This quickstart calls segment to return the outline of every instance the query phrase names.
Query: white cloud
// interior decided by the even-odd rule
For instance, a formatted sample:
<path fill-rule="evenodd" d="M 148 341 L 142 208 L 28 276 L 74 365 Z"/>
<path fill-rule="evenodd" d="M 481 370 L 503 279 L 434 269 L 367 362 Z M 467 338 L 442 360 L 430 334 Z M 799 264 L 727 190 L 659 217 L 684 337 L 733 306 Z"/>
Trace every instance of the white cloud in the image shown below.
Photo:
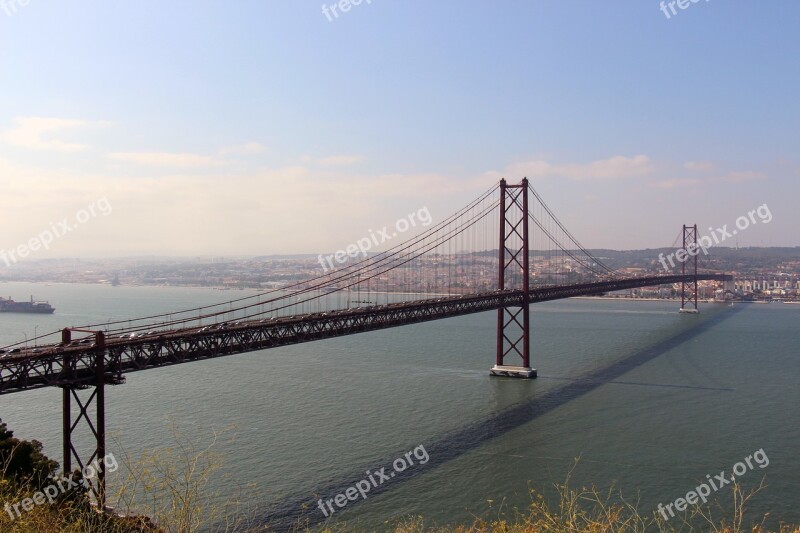
<path fill-rule="evenodd" d="M 119 152 L 108 154 L 109 158 L 145 166 L 176 168 L 197 168 L 218 167 L 226 164 L 225 162 L 212 157 L 195 154 L 181 153 L 151 152 Z"/>
<path fill-rule="evenodd" d="M 0 187 L 8 204 L 0 213 L 0 225 L 7 229 L 0 236 L 0 249 L 12 249 L 48 227 L 48 223 L 72 216 L 94 199 L 105 197 L 113 207 L 113 214 L 81 226 L 81 231 L 58 240 L 51 249 L 38 251 L 35 258 L 56 257 L 117 256 L 154 254 L 159 255 L 306 253 L 338 249 L 374 228 L 379 228 L 426 205 L 434 217 L 462 206 L 492 184 L 480 176 L 472 180 L 437 174 L 353 174 L 348 168 L 322 170 L 302 165 L 277 168 L 251 168 L 231 175 L 225 167 L 216 170 L 144 166 L 117 174 L 98 164 L 99 173 L 88 173 L 61 167 L 19 165 L 0 158 Z M 119 161 L 182 164 L 208 163 L 207 157 L 182 154 L 121 154 L 114 158 Z"/>
<path fill-rule="evenodd" d="M 749 181 L 765 180 L 767 178 L 766 174 L 762 172 L 746 171 L 738 171 L 736 172 L 731 172 L 719 178 L 722 181 L 738 183 Z"/>
<path fill-rule="evenodd" d="M 266 152 L 266 147 L 256 142 L 250 142 L 242 145 L 226 147 L 219 150 L 220 154 L 225 155 L 251 155 Z"/>
<path fill-rule="evenodd" d="M 684 163 L 684 168 L 692 171 L 705 172 L 712 171 L 715 167 L 713 163 L 705 161 L 696 162 L 692 161 Z"/>
<path fill-rule="evenodd" d="M 734 171 L 724 175 L 713 177 L 713 181 L 722 181 L 732 183 L 740 183 L 750 181 L 764 180 L 768 178 L 764 172 L 746 171 Z M 676 178 L 674 179 L 666 179 L 652 182 L 651 186 L 656 188 L 665 189 L 671 189 L 688 186 L 699 185 L 706 181 L 692 178 Z M 717 168 L 712 163 L 706 162 L 687 162 L 683 165 L 685 169 L 695 172 L 707 173 Z"/>
<path fill-rule="evenodd" d="M 26 148 L 40 150 L 49 150 L 68 153 L 84 150 L 88 146 L 81 144 L 68 142 L 52 137 L 57 133 L 62 133 L 66 130 L 86 127 L 105 126 L 108 122 L 55 118 L 35 117 L 16 118 L 16 128 L 9 130 L 2 134 L 2 139 L 10 144 Z"/>
<path fill-rule="evenodd" d="M 340 155 L 338 156 L 331 156 L 320 159 L 319 163 L 326 166 L 346 166 L 353 165 L 360 162 L 364 160 L 364 157 L 355 155 Z"/>
<path fill-rule="evenodd" d="M 670 179 L 657 181 L 652 183 L 651 186 L 657 188 L 667 190 L 676 189 L 674 188 L 683 187 L 696 186 L 702 184 L 702 180 L 687 178 L 680 179 Z"/>
<path fill-rule="evenodd" d="M 491 172 L 490 175 L 502 175 L 533 178 L 560 177 L 576 180 L 609 180 L 643 176 L 650 174 L 655 170 L 650 158 L 644 155 L 638 155 L 633 157 L 618 156 L 583 164 L 554 164 L 544 160 L 535 160 L 513 164 L 506 167 L 504 172 Z"/>
<path fill-rule="evenodd" d="M 552 163 L 546 157 L 505 167 L 505 172 L 463 175 L 418 172 L 413 174 L 354 172 L 354 167 L 318 167 L 319 156 L 313 156 L 304 164 L 267 168 L 245 159 L 235 173 L 230 171 L 235 161 L 226 161 L 220 156 L 163 152 L 116 152 L 110 160 L 131 165 L 117 174 L 106 156 L 98 156 L 97 174 L 38 162 L 31 166 L 14 163 L 7 155 L 0 159 L 0 187 L 7 202 L 0 214 L 0 224 L 7 229 L 0 239 L 0 249 L 9 249 L 27 241 L 53 222 L 72 215 L 95 198 L 106 197 L 114 209 L 113 214 L 81 227 L 81 231 L 59 240 L 52 249 L 38 253 L 36 257 L 213 254 L 225 255 L 322 252 L 339 249 L 358 238 L 426 205 L 437 222 L 492 186 L 502 174 L 515 183 L 524 175 L 531 177 L 549 176 L 573 180 L 598 179 L 604 190 L 600 197 L 626 206 L 631 182 L 610 180 L 645 176 L 634 188 L 640 196 L 644 187 L 653 195 L 679 194 L 682 189 L 717 182 L 721 179 L 690 174 L 662 175 L 647 156 L 615 157 L 587 163 Z M 578 200 L 570 223 L 572 200 L 557 196 L 564 184 L 547 181 L 556 193 L 554 203 L 569 206 L 558 213 L 577 236 L 593 244 L 594 223 L 582 222 L 592 218 L 592 205 L 603 202 Z M 759 172 L 731 173 L 726 179 L 757 179 Z"/>

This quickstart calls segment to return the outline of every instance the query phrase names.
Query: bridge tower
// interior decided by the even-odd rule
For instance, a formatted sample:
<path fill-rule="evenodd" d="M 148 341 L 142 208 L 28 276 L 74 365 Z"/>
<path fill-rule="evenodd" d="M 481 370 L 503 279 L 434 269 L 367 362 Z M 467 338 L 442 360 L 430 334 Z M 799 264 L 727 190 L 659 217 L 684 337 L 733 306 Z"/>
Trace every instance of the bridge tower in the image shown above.
<path fill-rule="evenodd" d="M 735 298 L 737 294 L 735 277 L 731 276 L 730 280 L 725 280 L 723 283 L 723 297 L 726 302 L 731 300 Z"/>
<path fill-rule="evenodd" d="M 497 328 L 496 365 L 490 369 L 490 375 L 526 378 L 535 378 L 538 372 L 530 367 L 530 307 L 529 283 L 530 277 L 529 262 L 528 203 L 528 179 L 524 178 L 518 185 L 508 185 L 504 178 L 500 182 L 500 217 L 498 289 L 523 291 L 521 306 L 511 303 L 498 307 Z M 516 365 L 506 365 L 506 356 L 516 360 L 516 356 L 520 358 Z"/>
<path fill-rule="evenodd" d="M 682 276 L 690 275 L 693 276 L 693 280 L 689 282 L 684 280 L 681 284 L 681 304 L 680 313 L 699 313 L 698 304 L 698 279 L 697 275 L 699 250 L 697 224 L 693 226 L 683 225 L 683 246 L 681 250 L 683 258 L 679 257 L 682 267 Z"/>
<path fill-rule="evenodd" d="M 114 375 L 108 374 L 105 362 L 106 354 L 105 334 L 101 331 L 93 331 L 74 328 L 65 328 L 62 332 L 62 343 L 65 347 L 70 344 L 72 330 L 95 334 L 93 361 L 89 360 L 84 356 L 71 356 L 68 351 L 64 356 L 63 367 L 64 371 L 62 388 L 63 408 L 63 475 L 69 478 L 73 472 L 73 457 L 77 464 L 75 465 L 81 472 L 89 490 L 96 500 L 99 509 L 104 509 L 106 500 L 106 464 L 105 385 L 125 382 L 120 374 Z M 89 457 L 81 456 L 74 444 L 73 436 L 82 422 L 88 428 L 96 445 Z M 94 387 L 89 397 L 82 400 L 77 391 Z M 73 413 L 72 406 L 73 399 L 78 408 L 77 413 Z M 93 418 L 91 411 L 93 404 L 96 410 Z"/>

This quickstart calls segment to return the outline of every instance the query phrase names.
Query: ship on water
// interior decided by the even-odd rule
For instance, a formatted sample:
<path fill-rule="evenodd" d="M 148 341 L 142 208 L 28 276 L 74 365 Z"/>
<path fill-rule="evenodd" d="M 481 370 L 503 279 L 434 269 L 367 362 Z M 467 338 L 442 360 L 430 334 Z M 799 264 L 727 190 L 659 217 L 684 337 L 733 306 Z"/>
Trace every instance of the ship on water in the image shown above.
<path fill-rule="evenodd" d="M 35 302 L 32 296 L 29 302 L 17 302 L 11 299 L 7 299 L 0 297 L 0 312 L 32 313 L 51 314 L 56 310 L 47 302 Z"/>

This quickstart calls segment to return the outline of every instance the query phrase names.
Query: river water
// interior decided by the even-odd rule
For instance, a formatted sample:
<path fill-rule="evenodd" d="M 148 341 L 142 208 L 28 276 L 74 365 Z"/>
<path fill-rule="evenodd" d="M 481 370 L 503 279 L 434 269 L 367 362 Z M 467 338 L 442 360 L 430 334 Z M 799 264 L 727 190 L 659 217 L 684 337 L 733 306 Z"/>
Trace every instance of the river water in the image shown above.
<path fill-rule="evenodd" d="M 678 315 L 676 303 L 575 299 L 533 305 L 532 359 L 540 377 L 535 380 L 488 378 L 494 358 L 496 314 L 486 313 L 129 374 L 124 385 L 107 388 L 108 451 L 135 456 L 175 445 L 177 438 L 205 448 L 221 432 L 213 447 L 221 462 L 211 484 L 218 506 L 235 497 L 248 500 L 242 514 L 281 527 L 300 516 L 313 523 L 326 519 L 317 500 L 332 518 L 370 529 L 409 515 L 423 515 L 428 525 L 471 522 L 474 516 L 489 518 L 530 504 L 529 488 L 553 497 L 552 484 L 563 482 L 577 457 L 572 485 L 616 486 L 647 515 L 693 490 L 701 483 L 759 451 L 739 479 L 746 489 L 766 485 L 749 503 L 753 518 L 769 512 L 772 525 L 777 519 L 798 523 L 800 416 L 800 304 L 705 304 L 699 316 Z M 2 283 L 0 293 L 21 300 L 32 294 L 58 308 L 54 316 L 0 314 L 0 345 L 64 327 L 188 308 L 244 296 L 252 291 L 94 285 Z M 61 461 L 61 398 L 59 390 L 45 389 L 0 397 L 0 415 L 18 437 L 43 441 L 47 455 Z M 354 489 L 343 508 L 334 499 L 363 480 L 365 499 Z M 726 505 L 731 499 L 728 487 L 710 495 Z M 82 435 L 77 444 L 88 449 L 89 439 Z M 374 476 L 383 467 L 386 480 Z"/>

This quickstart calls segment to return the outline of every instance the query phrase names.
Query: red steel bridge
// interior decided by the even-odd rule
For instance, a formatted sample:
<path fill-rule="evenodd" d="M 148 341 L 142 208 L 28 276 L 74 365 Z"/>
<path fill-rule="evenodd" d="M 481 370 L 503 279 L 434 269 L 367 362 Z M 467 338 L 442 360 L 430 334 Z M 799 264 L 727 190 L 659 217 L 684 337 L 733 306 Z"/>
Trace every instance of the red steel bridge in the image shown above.
<path fill-rule="evenodd" d="M 490 375 L 528 378 L 537 377 L 530 360 L 530 304 L 546 301 L 652 286 L 680 286 L 681 311 L 697 312 L 698 280 L 732 283 L 732 275 L 698 271 L 697 226 L 684 226 L 680 272 L 643 276 L 626 275 L 606 265 L 601 258 L 593 257 L 565 228 L 525 178 L 514 186 L 503 180 L 447 219 L 418 228 L 417 235 L 380 253 L 361 253 L 378 240 L 374 234 L 324 262 L 320 276 L 232 301 L 163 314 L 70 327 L 3 348 L 0 357 L 0 395 L 47 387 L 60 387 L 63 391 L 63 471 L 71 472 L 74 458 L 79 468 L 105 456 L 105 386 L 123 384 L 126 373 L 487 311 L 497 311 L 496 354 Z M 80 424 L 86 424 L 97 444 L 88 459 L 77 452 L 72 437 Z M 93 490 L 100 505 L 105 503 L 105 472 L 101 469 Z M 393 229 L 410 229 L 409 221 Z"/>

